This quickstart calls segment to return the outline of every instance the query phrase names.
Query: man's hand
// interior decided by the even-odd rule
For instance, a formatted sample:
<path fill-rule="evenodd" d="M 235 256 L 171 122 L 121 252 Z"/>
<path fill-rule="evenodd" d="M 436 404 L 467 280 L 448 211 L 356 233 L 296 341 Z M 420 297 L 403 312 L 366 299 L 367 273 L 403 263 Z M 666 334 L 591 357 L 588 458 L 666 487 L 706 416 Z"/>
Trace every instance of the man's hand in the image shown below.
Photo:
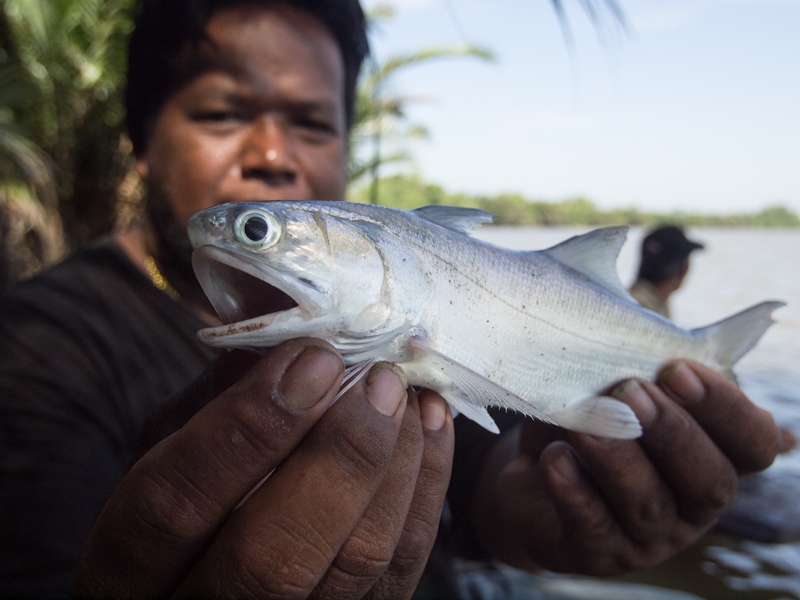
<path fill-rule="evenodd" d="M 681 360 L 665 366 L 655 384 L 630 380 L 618 385 L 611 394 L 632 406 L 645 431 L 639 440 L 617 440 L 570 432 L 527 419 L 495 446 L 482 473 L 472 519 L 485 548 L 497 558 L 522 568 L 544 567 L 552 570 L 598 575 L 612 575 L 652 567 L 691 544 L 714 524 L 734 499 L 739 475 L 768 468 L 778 453 L 789 449 L 794 441 L 777 427 L 770 413 L 752 404 L 734 384 L 699 364 Z"/>
<path fill-rule="evenodd" d="M 417 395 L 406 387 L 404 377 L 387 364 L 376 364 L 367 376 L 332 406 L 342 378 L 343 361 L 333 348 L 318 340 L 296 340 L 280 346 L 256 361 L 241 379 L 207 404 L 183 424 L 179 418 L 162 427 L 164 438 L 147 451 L 120 482 L 100 514 L 82 554 L 75 581 L 76 596 L 252 596 L 349 598 L 373 594 L 385 597 L 410 597 L 422 572 L 435 538 L 450 473 L 453 442 L 453 420 L 443 399 L 432 392 Z M 249 492 L 272 471 L 272 475 L 240 505 Z M 183 397 L 178 408 L 191 408 L 192 399 Z M 212 377 L 203 389 L 219 385 L 220 377 Z"/>

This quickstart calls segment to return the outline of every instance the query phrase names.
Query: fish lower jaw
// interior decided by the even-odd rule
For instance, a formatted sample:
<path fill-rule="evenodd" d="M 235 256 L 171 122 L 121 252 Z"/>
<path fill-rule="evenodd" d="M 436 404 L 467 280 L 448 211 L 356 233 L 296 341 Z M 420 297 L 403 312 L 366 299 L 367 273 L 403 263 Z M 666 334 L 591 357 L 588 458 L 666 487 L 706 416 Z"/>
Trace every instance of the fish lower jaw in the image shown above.
<path fill-rule="evenodd" d="M 238 345 L 241 341 L 242 335 L 248 334 L 250 336 L 255 333 L 260 331 L 269 326 L 269 323 L 250 323 L 244 321 L 216 327 L 207 328 L 200 330 L 197 335 L 202 342 L 212 346 L 224 347 Z"/>
<path fill-rule="evenodd" d="M 202 329 L 197 333 L 198 339 L 204 343 L 215 347 L 237 347 L 243 345 L 251 347 L 272 347 L 282 342 L 306 335 L 315 336 L 318 325 L 312 323 L 315 319 L 299 306 L 291 309 L 218 326 Z"/>

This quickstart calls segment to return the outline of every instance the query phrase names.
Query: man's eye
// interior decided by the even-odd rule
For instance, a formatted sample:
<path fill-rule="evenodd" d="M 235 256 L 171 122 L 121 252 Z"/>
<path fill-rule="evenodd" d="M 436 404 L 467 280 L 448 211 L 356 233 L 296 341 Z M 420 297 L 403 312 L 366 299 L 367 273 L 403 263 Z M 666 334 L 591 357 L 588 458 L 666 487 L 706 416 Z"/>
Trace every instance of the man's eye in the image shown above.
<path fill-rule="evenodd" d="M 336 133 L 336 128 L 326 120 L 310 118 L 298 118 L 294 120 L 295 126 L 315 132 L 326 133 Z"/>
<path fill-rule="evenodd" d="M 217 110 L 211 111 L 199 111 L 193 115 L 195 120 L 207 122 L 219 122 L 240 121 L 243 119 L 242 115 L 235 111 Z"/>

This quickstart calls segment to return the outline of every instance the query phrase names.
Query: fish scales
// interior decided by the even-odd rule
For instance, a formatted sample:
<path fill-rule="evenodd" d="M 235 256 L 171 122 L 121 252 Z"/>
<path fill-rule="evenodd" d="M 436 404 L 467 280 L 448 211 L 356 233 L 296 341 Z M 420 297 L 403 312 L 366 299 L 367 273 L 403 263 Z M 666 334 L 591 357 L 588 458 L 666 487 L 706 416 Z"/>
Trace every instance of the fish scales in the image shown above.
<path fill-rule="evenodd" d="M 694 359 L 732 377 L 730 367 L 752 347 L 771 323 L 771 312 L 783 303 L 765 302 L 708 328 L 686 330 L 639 306 L 624 289 L 617 276 L 615 262 L 626 228 L 603 228 L 541 252 L 514 252 L 473 239 L 467 232 L 491 217 L 479 210 L 437 206 L 410 211 L 338 202 L 274 202 L 228 204 L 203 211 L 190 220 L 189 232 L 195 249 L 194 261 L 198 279 L 226 325 L 199 332 L 202 340 L 220 347 L 268 347 L 300 335 L 314 335 L 332 342 L 350 365 L 372 360 L 390 360 L 403 366 L 411 383 L 436 389 L 457 409 L 490 430 L 497 430 L 485 407 L 504 406 L 575 430 L 616 437 L 636 437 L 642 429 L 629 407 L 602 394 L 616 382 L 631 377 L 652 379 L 666 359 L 682 357 Z M 243 278 L 227 278 L 228 268 L 240 269 L 286 293 L 299 305 L 292 310 L 241 316 L 248 290 L 233 289 Z"/>
<path fill-rule="evenodd" d="M 576 276 L 566 278 L 563 266 L 549 259 L 531 268 L 530 262 L 518 256 L 473 243 L 455 234 L 437 232 L 438 236 L 427 236 L 418 247 L 430 256 L 429 265 L 442 276 L 435 278 L 437 290 L 433 297 L 439 308 L 430 333 L 439 351 L 522 397 L 531 398 L 546 412 L 563 408 L 576 392 L 585 391 L 586 381 L 593 388 L 630 376 L 652 378 L 666 355 L 707 360 L 708 344 L 698 343 L 693 335 L 660 318 L 633 319 L 639 309 L 613 300 L 608 293 Z M 444 252 L 455 248 L 464 261 L 456 265 L 441 258 Z M 478 277 L 473 269 L 479 259 L 485 261 Z M 614 328 L 613 323 L 630 322 L 631 329 Z M 597 361 L 597 353 L 609 353 L 609 361 Z M 495 345 L 486 342 L 494 339 L 501 341 Z M 451 295 L 446 286 L 459 293 Z M 516 305 L 508 302 L 508 298 L 516 299 Z M 458 325 L 456 319 L 470 326 Z"/>

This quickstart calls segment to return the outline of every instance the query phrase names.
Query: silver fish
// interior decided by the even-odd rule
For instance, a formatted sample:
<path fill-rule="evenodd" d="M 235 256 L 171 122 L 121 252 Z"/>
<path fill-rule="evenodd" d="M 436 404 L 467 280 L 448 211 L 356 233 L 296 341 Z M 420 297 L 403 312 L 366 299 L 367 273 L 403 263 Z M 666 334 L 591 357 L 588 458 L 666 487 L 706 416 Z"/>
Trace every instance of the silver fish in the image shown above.
<path fill-rule="evenodd" d="M 369 365 L 380 359 L 401 365 L 410 384 L 437 390 L 456 410 L 494 432 L 498 430 L 486 407 L 500 406 L 574 430 L 618 438 L 635 438 L 641 434 L 640 424 L 628 406 L 602 393 L 630 376 L 651 380 L 667 359 L 689 357 L 733 378 L 731 366 L 753 347 L 772 322 L 771 313 L 784 303 L 766 301 L 710 326 L 687 331 L 638 305 L 621 284 L 614 266 L 628 228 L 601 228 L 542 251 L 513 252 L 471 238 L 468 232 L 493 218 L 490 214 L 474 209 L 430 205 L 413 212 L 348 202 L 294 202 L 234 203 L 211 208 L 194 215 L 189 222 L 194 268 L 199 281 L 224 324 L 198 332 L 201 340 L 213 346 L 264 348 L 301 336 L 323 338 L 339 350 L 348 365 Z"/>

